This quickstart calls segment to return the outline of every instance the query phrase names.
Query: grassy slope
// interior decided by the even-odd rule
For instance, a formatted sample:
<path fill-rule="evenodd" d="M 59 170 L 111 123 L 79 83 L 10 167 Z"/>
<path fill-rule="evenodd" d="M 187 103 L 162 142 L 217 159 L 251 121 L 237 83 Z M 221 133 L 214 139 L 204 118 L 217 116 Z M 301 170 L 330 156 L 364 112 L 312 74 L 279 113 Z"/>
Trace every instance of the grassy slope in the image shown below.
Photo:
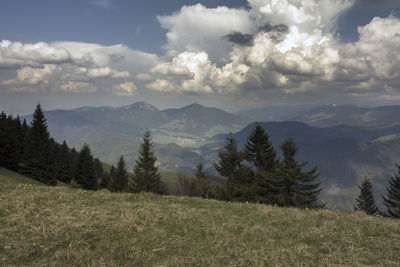
<path fill-rule="evenodd" d="M 366 264 L 386 266 L 395 266 L 400 264 L 400 221 L 379 217 L 367 216 L 361 213 L 349 214 L 324 210 L 314 211 L 283 208 L 254 204 L 232 203 L 183 197 L 164 197 L 145 193 L 137 194 L 119 194 L 106 191 L 93 192 L 62 187 L 48 187 L 35 184 L 26 184 L 28 178 L 20 177 L 23 184 L 13 183 L 8 177 L 14 174 L 0 169 L 0 179 L 3 184 L 0 188 L 0 265 L 27 265 L 31 266 L 48 265 L 92 265 L 96 266 L 129 265 L 133 266 L 150 265 L 188 266 L 195 265 L 213 266 L 224 265 L 287 265 L 291 266 L 336 264 L 341 265 L 361 265 Z"/>

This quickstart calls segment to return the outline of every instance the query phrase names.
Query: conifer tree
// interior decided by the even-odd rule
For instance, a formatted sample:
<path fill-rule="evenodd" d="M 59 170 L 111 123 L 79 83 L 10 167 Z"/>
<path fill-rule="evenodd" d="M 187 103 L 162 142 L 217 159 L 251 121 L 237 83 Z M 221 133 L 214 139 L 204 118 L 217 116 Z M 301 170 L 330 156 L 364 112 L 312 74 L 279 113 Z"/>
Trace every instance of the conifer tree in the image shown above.
<path fill-rule="evenodd" d="M 4 166 L 4 167 L 14 171 L 18 171 L 20 161 L 21 161 L 23 153 L 23 140 L 21 134 L 22 132 L 21 127 L 21 123 L 18 116 L 14 119 L 11 114 L 7 116 L 4 112 L 1 112 L 0 117 L 0 166 Z"/>
<path fill-rule="evenodd" d="M 8 149 L 9 144 L 8 146 L 9 141 L 8 136 L 9 134 L 7 128 L 7 115 L 2 111 L 0 114 L 0 166 L 5 167 L 7 168 L 8 162 L 8 158 L 9 154 Z"/>
<path fill-rule="evenodd" d="M 24 142 L 24 154 L 21 168 L 21 172 L 28 175 L 33 178 L 45 183 L 53 185 L 57 183 L 52 170 L 53 159 L 52 156 L 52 150 L 49 132 L 48 132 L 46 120 L 41 108 L 40 104 L 38 104 L 33 115 L 33 119 L 29 130 L 26 135 Z"/>
<path fill-rule="evenodd" d="M 208 173 L 204 170 L 204 165 L 200 162 L 196 167 L 195 176 L 197 180 L 198 186 L 197 185 L 198 190 L 197 195 L 203 198 L 210 198 L 213 196 L 212 191 L 212 186 L 210 182 L 210 178 Z"/>
<path fill-rule="evenodd" d="M 78 184 L 84 189 L 89 190 L 95 190 L 99 187 L 98 186 L 94 163 L 92 153 L 91 155 L 90 147 L 86 144 L 84 144 L 79 154 L 79 158 L 77 164 L 77 171 L 75 179 Z"/>
<path fill-rule="evenodd" d="M 390 176 L 389 182 L 389 186 L 385 189 L 387 189 L 387 195 L 388 196 L 384 197 L 383 196 L 384 204 L 387 208 L 387 215 L 394 218 L 400 218 L 400 165 L 396 165 L 398 169 L 398 173 L 391 177 Z"/>
<path fill-rule="evenodd" d="M 235 183 L 235 180 L 237 172 L 242 165 L 244 158 L 245 153 L 238 151 L 235 139 L 231 135 L 226 138 L 226 143 L 224 146 L 224 151 L 220 151 L 218 154 L 219 159 L 218 162 L 213 164 L 215 168 L 221 176 L 227 177 L 227 183 Z"/>
<path fill-rule="evenodd" d="M 269 140 L 269 136 L 262 127 L 261 125 L 257 124 L 248 137 L 245 146 L 246 159 L 254 165 L 254 184 L 257 196 L 256 201 L 263 203 L 268 203 L 272 204 L 276 202 L 274 198 L 276 179 L 276 174 L 278 163 L 276 156 L 276 152 L 272 145 L 271 141 Z"/>
<path fill-rule="evenodd" d="M 78 167 L 79 157 L 80 153 L 75 150 L 77 149 L 73 148 L 71 150 L 72 162 L 72 166 L 73 178 L 74 180 L 77 175 L 78 171 Z"/>
<path fill-rule="evenodd" d="M 103 165 L 99 159 L 97 158 L 95 158 L 94 161 L 95 173 L 100 187 L 100 185 L 102 180 L 105 175 L 105 171 L 104 170 Z"/>
<path fill-rule="evenodd" d="M 321 190 L 319 187 L 321 183 L 314 183 L 318 176 L 320 175 L 316 174 L 317 168 L 315 167 L 308 171 L 303 171 L 303 167 L 308 164 L 306 162 L 300 163 L 295 159 L 298 149 L 293 139 L 294 138 L 287 138 L 281 146 L 283 157 L 278 174 L 279 178 L 280 186 L 276 184 L 276 189 L 281 191 L 279 197 L 281 205 L 301 207 L 322 207 L 318 203 L 318 196 Z"/>
<path fill-rule="evenodd" d="M 19 117 L 18 115 L 16 119 L 14 119 L 14 129 L 16 136 L 16 148 L 15 146 L 16 161 L 17 163 L 15 167 L 15 171 L 19 169 L 19 163 L 21 162 L 24 152 L 24 141 L 27 129 L 26 121 L 24 120 L 25 125 L 22 124 Z"/>
<path fill-rule="evenodd" d="M 115 175 L 116 170 L 115 172 L 115 167 L 116 166 L 112 165 L 110 170 L 110 174 L 111 182 L 113 183 L 114 178 L 115 180 L 115 176 L 116 174 Z"/>
<path fill-rule="evenodd" d="M 157 158 L 153 149 L 153 145 L 151 139 L 151 134 L 149 130 L 144 134 L 143 141 L 140 147 L 138 160 L 135 161 L 134 174 L 135 187 L 135 191 L 143 191 L 156 193 L 163 194 L 163 189 L 161 183 L 161 177 L 155 164 L 157 160 Z"/>
<path fill-rule="evenodd" d="M 109 189 L 111 192 L 112 188 L 111 179 L 110 173 L 106 172 L 105 171 L 102 177 L 101 176 L 99 188 L 102 189 Z"/>
<path fill-rule="evenodd" d="M 249 136 L 245 145 L 245 150 L 248 161 L 252 162 L 257 170 L 272 172 L 274 172 L 277 166 L 276 153 L 269 138 L 269 136 L 259 124 L 257 124 Z"/>
<path fill-rule="evenodd" d="M 231 135 L 226 139 L 226 143 L 224 146 L 224 150 L 218 153 L 219 158 L 218 162 L 214 163 L 213 165 L 220 175 L 227 178 L 226 191 L 224 195 L 228 200 L 249 201 L 254 201 L 255 197 L 254 175 L 252 169 L 242 163 L 245 158 L 245 153 L 238 150 L 235 139 Z"/>
<path fill-rule="evenodd" d="M 129 176 L 127 170 L 125 161 L 123 157 L 124 156 L 121 156 L 118 161 L 117 166 L 115 170 L 115 176 L 113 182 L 113 190 L 117 192 L 121 192 L 129 190 L 128 189 L 128 182 Z"/>
<path fill-rule="evenodd" d="M 363 211 L 367 214 L 370 215 L 374 215 L 378 213 L 378 209 L 376 206 L 373 194 L 372 185 L 371 181 L 366 177 L 362 183 L 360 187 L 359 185 L 360 192 L 359 196 L 356 199 L 357 204 L 356 202 L 355 210 L 359 210 Z"/>
<path fill-rule="evenodd" d="M 73 177 L 73 157 L 71 152 L 65 140 L 64 140 L 62 144 L 62 145 L 57 144 L 56 147 L 57 147 L 56 152 L 54 156 L 56 159 L 57 164 L 56 165 L 57 180 L 58 180 L 64 183 L 70 183 Z"/>

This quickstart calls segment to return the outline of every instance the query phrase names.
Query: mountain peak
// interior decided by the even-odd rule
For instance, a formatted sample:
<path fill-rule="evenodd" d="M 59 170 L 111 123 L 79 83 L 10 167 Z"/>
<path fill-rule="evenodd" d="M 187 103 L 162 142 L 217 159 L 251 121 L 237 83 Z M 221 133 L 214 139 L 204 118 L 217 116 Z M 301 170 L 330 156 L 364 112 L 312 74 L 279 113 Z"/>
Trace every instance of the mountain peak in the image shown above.
<path fill-rule="evenodd" d="M 183 107 L 182 109 L 197 108 L 204 108 L 206 107 L 197 103 L 194 103 Z"/>
<path fill-rule="evenodd" d="M 141 102 L 137 102 L 130 105 L 123 106 L 123 108 L 128 109 L 136 109 L 150 111 L 160 111 L 157 108 L 150 104 L 146 102 L 142 101 Z"/>

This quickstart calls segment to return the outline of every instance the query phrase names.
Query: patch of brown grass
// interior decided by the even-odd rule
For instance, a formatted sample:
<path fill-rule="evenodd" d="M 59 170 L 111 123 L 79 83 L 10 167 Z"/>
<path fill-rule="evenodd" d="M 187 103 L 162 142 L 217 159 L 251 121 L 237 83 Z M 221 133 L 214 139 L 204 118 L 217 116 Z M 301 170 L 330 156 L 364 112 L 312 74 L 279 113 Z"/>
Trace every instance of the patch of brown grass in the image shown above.
<path fill-rule="evenodd" d="M 253 204 L 222 202 L 195 198 L 159 196 L 143 193 L 139 194 L 113 193 L 104 190 L 95 192 L 59 187 L 17 185 L 0 189 L 0 265 L 35 266 L 49 265 L 140 266 L 186 266 L 190 265 L 218 266 L 222 265 L 245 266 L 253 265 L 263 266 L 354 265 L 398 266 L 400 262 L 400 221 L 386 218 L 369 216 L 362 213 L 349 214 L 325 210 L 302 210 Z"/>

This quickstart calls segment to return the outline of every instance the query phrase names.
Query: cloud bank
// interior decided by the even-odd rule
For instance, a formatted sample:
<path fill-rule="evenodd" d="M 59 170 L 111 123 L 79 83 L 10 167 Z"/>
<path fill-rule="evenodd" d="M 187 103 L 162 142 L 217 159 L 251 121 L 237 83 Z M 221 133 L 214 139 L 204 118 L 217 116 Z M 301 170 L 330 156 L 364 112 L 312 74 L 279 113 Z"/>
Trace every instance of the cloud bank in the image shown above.
<path fill-rule="evenodd" d="M 105 46 L 96 44 L 73 42 L 63 42 L 26 44 L 4 40 L 0 44 L 0 83 L 2 90 L 25 92 L 53 91 L 80 92 L 110 91 L 118 95 L 133 95 L 136 90 L 136 86 L 133 78 L 136 74 L 147 71 L 159 62 L 157 56 L 133 50 L 123 45 Z"/>
<path fill-rule="evenodd" d="M 296 98 L 300 95 L 316 96 L 329 98 L 331 96 L 352 97 L 390 98 L 399 95 L 400 70 L 399 66 L 400 21 L 397 17 L 375 18 L 368 24 L 358 29 L 359 40 L 353 43 L 343 44 L 337 38 L 336 29 L 337 21 L 341 15 L 357 2 L 350 0 L 248 0 L 250 9 L 207 8 L 199 4 L 194 6 L 186 6 L 176 13 L 158 18 L 162 26 L 167 29 L 167 54 L 172 59 L 155 66 L 147 75 L 147 88 L 163 92 L 178 93 L 233 95 L 242 96 L 247 94 L 273 101 L 277 98 Z"/>
<path fill-rule="evenodd" d="M 5 40 L 0 43 L 0 83 L 2 90 L 35 92 L 49 90 L 75 92 L 92 92 L 101 90 L 119 95 L 131 96 L 140 91 L 153 91 L 171 95 L 213 95 L 217 97 L 237 99 L 251 98 L 256 102 L 273 104 L 282 101 L 299 101 L 304 98 L 313 99 L 378 99 L 387 100 L 400 99 L 400 34 L 400 20 L 396 17 L 376 18 L 358 29 L 359 41 L 343 44 L 337 37 L 336 26 L 340 16 L 359 1 L 353 0 L 248 0 L 249 9 L 241 9 L 224 7 L 208 8 L 202 5 L 184 6 L 178 11 L 170 15 L 157 17 L 160 24 L 167 31 L 164 57 L 130 49 L 124 45 L 104 46 L 96 44 L 73 42 L 62 42 L 27 44 Z"/>

